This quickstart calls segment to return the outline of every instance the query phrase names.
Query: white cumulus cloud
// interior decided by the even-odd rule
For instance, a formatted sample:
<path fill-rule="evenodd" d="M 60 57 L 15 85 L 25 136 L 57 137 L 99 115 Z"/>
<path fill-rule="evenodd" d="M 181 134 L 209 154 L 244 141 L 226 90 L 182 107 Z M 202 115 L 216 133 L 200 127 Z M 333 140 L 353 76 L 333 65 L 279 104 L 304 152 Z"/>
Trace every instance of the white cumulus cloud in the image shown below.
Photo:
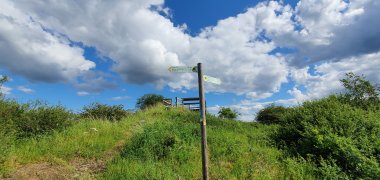
<path fill-rule="evenodd" d="M 11 94 L 12 88 L 5 86 L 1 86 L 0 89 L 0 94 L 7 95 Z"/>
<path fill-rule="evenodd" d="M 141 84 L 154 84 L 158 89 L 168 85 L 172 90 L 184 91 L 196 87 L 196 74 L 176 74 L 167 72 L 168 66 L 187 65 L 192 66 L 199 62 L 203 62 L 205 74 L 222 79 L 223 84 L 219 86 L 206 84 L 207 92 L 232 92 L 239 95 L 246 95 L 248 103 L 242 103 L 236 107 L 246 114 L 244 119 L 252 119 L 253 112 L 263 106 L 256 101 L 271 97 L 274 94 L 287 91 L 293 98 L 281 101 L 285 103 L 295 103 L 324 96 L 342 90 L 339 81 L 348 71 L 366 75 L 373 82 L 380 82 L 376 72 L 379 66 L 380 40 L 380 0 L 300 0 L 295 8 L 280 1 L 264 1 L 235 16 L 219 20 L 215 26 L 205 27 L 198 35 L 186 34 L 186 25 L 175 25 L 170 18 L 176 14 L 170 14 L 170 9 L 164 6 L 164 0 L 133 0 L 85 1 L 67 0 L 63 1 L 47 0 L 17 0 L 2 2 L 0 6 L 0 55 L 5 58 L 0 59 L 0 65 L 33 81 L 57 82 L 62 81 L 69 82 L 80 91 L 97 92 L 117 86 L 106 73 L 92 72 L 96 65 L 84 57 L 82 48 L 71 45 L 69 39 L 95 48 L 101 56 L 109 57 L 112 62 L 111 70 L 121 77 L 126 83 Z M 284 90 L 280 89 L 288 82 L 294 82 L 294 87 Z"/>
<path fill-rule="evenodd" d="M 73 80 L 82 73 L 87 71 L 95 67 L 94 63 L 88 60 L 83 57 L 83 49 L 76 47 L 70 45 L 67 39 L 61 36 L 51 33 L 44 29 L 42 25 L 34 20 L 29 14 L 20 9 L 17 5 L 10 1 L 5 0 L 1 2 L 0 7 L 0 54 L 2 58 L 0 60 L 0 65 L 7 68 L 13 72 L 24 76 L 33 81 L 54 82 L 68 82 Z"/>
<path fill-rule="evenodd" d="M 34 90 L 30 88 L 28 88 L 24 86 L 17 86 L 17 88 L 16 89 L 25 93 L 28 94 L 34 93 Z"/>
<path fill-rule="evenodd" d="M 130 99 L 130 97 L 128 96 L 117 96 L 110 98 L 114 101 L 118 101 Z"/>

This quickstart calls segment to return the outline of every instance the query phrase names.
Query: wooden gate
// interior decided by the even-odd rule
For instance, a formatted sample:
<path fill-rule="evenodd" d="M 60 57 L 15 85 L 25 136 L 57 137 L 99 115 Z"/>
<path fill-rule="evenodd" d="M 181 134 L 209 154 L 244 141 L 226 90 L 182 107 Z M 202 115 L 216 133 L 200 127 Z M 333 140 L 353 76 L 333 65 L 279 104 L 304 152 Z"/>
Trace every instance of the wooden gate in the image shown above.
<path fill-rule="evenodd" d="M 200 109 L 200 102 L 199 97 L 194 97 L 180 98 L 176 97 L 176 101 L 175 103 L 176 107 L 183 106 L 183 107 L 187 107 L 189 110 L 194 111 L 199 111 Z M 207 108 L 206 109 L 207 111 Z"/>

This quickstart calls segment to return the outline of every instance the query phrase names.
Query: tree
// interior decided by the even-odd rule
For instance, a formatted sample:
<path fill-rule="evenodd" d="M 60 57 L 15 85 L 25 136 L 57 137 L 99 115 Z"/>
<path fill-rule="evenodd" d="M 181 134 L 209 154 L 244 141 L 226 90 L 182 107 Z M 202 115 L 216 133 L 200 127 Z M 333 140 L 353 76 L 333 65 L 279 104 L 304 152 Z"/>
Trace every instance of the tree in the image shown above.
<path fill-rule="evenodd" d="M 80 116 L 85 118 L 102 119 L 112 121 L 119 121 L 121 120 L 129 114 L 125 109 L 124 111 L 124 106 L 122 105 L 109 105 L 98 103 L 94 103 L 83 107 L 83 111 L 80 114 Z"/>
<path fill-rule="evenodd" d="M 1 76 L 0 79 L 0 97 L 3 95 L 1 89 L 2 89 L 2 85 L 6 82 L 8 81 L 8 77 L 6 76 Z"/>
<path fill-rule="evenodd" d="M 161 95 L 155 94 L 146 94 L 144 95 L 138 99 L 136 104 L 136 108 L 143 109 L 147 108 L 148 107 L 156 105 L 158 103 L 162 103 L 164 99 L 165 98 Z"/>
<path fill-rule="evenodd" d="M 280 122 L 284 114 L 287 110 L 285 107 L 279 106 L 274 105 L 276 104 L 271 104 L 258 112 L 256 116 L 256 121 L 261 123 L 270 124 L 276 124 Z"/>
<path fill-rule="evenodd" d="M 378 103 L 379 101 L 379 95 L 380 87 L 377 87 L 373 85 L 367 80 L 366 80 L 364 75 L 360 76 L 357 75 L 351 72 L 347 73 L 346 72 L 346 77 L 340 80 L 347 92 L 346 93 L 342 95 L 343 99 L 353 105 L 361 107 L 367 109 L 371 104 Z"/>
<path fill-rule="evenodd" d="M 231 119 L 236 119 L 239 114 L 237 111 L 230 109 L 232 108 L 221 107 L 219 110 L 218 115 L 220 118 Z"/>

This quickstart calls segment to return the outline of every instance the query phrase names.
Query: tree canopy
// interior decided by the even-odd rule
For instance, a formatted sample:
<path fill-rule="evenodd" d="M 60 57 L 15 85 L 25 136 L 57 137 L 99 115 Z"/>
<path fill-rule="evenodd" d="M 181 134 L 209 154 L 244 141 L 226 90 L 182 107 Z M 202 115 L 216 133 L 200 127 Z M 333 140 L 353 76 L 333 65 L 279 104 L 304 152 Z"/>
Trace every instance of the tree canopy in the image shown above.
<path fill-rule="evenodd" d="M 360 76 L 355 74 L 351 72 L 350 72 L 346 74 L 346 77 L 340 80 L 343 86 L 345 87 L 346 91 L 345 93 L 340 96 L 347 102 L 348 102 L 352 105 L 363 108 L 367 108 L 373 104 L 379 103 L 380 99 L 379 100 L 379 95 L 380 87 L 372 84 L 367 80 L 366 79 L 364 75 Z"/>
<path fill-rule="evenodd" d="M 164 99 L 165 98 L 161 95 L 155 94 L 145 94 L 137 100 L 136 104 L 136 108 L 143 109 L 147 108 L 148 107 L 156 105 L 158 103 L 162 103 Z"/>
<path fill-rule="evenodd" d="M 0 79 L 0 97 L 3 95 L 1 91 L 1 88 L 4 83 L 8 81 L 8 77 L 6 76 L 1 76 Z"/>
<path fill-rule="evenodd" d="M 236 119 L 239 114 L 237 111 L 233 110 L 230 108 L 225 107 L 221 107 L 219 110 L 218 115 L 220 118 L 231 119 Z"/>
<path fill-rule="evenodd" d="M 286 108 L 282 106 L 278 106 L 274 104 L 271 104 L 258 112 L 256 116 L 256 121 L 267 124 L 276 124 L 280 122 L 283 115 L 286 111 L 287 110 Z"/>

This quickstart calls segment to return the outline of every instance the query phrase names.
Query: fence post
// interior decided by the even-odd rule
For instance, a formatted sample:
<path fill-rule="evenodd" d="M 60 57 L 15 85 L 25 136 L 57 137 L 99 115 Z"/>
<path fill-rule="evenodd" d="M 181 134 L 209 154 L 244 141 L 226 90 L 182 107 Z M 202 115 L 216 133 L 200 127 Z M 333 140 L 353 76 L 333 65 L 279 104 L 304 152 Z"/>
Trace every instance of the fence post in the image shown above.
<path fill-rule="evenodd" d="M 203 178 L 204 180 L 208 180 L 209 179 L 208 175 L 208 159 L 207 144 L 207 140 L 206 121 L 205 106 L 204 87 L 204 82 L 202 68 L 202 63 L 198 63 L 197 65 L 198 75 L 199 99 L 200 97 L 200 112 L 201 118 L 200 122 L 201 128 L 201 137 L 202 159 L 202 168 Z"/>

